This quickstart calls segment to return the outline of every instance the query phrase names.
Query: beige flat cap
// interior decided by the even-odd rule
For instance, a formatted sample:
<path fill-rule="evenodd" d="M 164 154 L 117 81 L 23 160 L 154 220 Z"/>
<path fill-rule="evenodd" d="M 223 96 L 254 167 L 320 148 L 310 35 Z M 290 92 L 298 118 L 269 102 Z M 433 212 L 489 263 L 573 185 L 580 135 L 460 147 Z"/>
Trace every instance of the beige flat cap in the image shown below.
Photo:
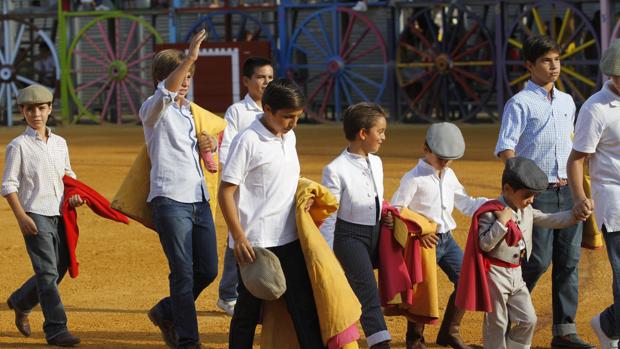
<path fill-rule="evenodd" d="M 37 84 L 33 84 L 19 91 L 17 99 L 17 105 L 34 104 L 51 103 L 53 100 L 53 96 L 48 88 Z"/>
<path fill-rule="evenodd" d="M 620 76 L 620 39 L 616 39 L 604 52 L 602 58 L 600 62 L 600 68 L 603 74 L 610 76 Z"/>
<path fill-rule="evenodd" d="M 245 287 L 251 294 L 260 299 L 267 300 L 274 300 L 283 295 L 286 290 L 286 281 L 278 257 L 272 252 L 264 248 L 258 247 L 253 247 L 256 258 L 253 263 L 241 265 L 240 270 L 241 277 Z"/>

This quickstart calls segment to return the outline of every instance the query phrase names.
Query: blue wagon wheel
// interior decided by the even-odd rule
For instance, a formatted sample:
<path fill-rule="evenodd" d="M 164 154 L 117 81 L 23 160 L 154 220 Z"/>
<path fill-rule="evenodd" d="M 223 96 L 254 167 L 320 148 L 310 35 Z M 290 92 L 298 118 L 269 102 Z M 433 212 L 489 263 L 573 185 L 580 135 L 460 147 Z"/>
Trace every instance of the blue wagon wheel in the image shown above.
<path fill-rule="evenodd" d="M 5 123 L 11 127 L 13 114 L 17 109 L 14 102 L 19 90 L 31 84 L 41 84 L 54 91 L 60 76 L 58 56 L 53 42 L 46 33 L 31 23 L 18 19 L 12 18 L 6 14 L 6 2 L 3 13 L 0 17 L 0 26 L 2 35 L 0 39 L 0 107 L 5 113 Z M 39 68 L 39 64 L 44 64 L 44 71 Z"/>
<path fill-rule="evenodd" d="M 597 90 L 601 82 L 598 66 L 600 59 L 600 44 L 597 32 L 589 19 L 578 9 L 572 5 L 561 1 L 548 0 L 525 6 L 524 10 L 510 27 L 508 39 L 504 45 L 505 69 L 505 83 L 510 95 L 520 91 L 529 77 L 529 73 L 525 70 L 522 52 L 523 44 L 528 37 L 534 35 L 548 35 L 556 41 L 560 48 L 561 74 L 555 85 L 561 90 L 571 94 L 578 104 L 582 103 Z"/>
<path fill-rule="evenodd" d="M 254 17 L 238 10 L 221 10 L 211 12 L 201 17 L 193 23 L 191 27 L 185 36 L 184 41 L 188 42 L 196 31 L 207 25 L 209 31 L 208 42 L 253 41 L 258 40 L 271 42 L 272 54 L 276 55 L 276 42 L 269 27 Z"/>
<path fill-rule="evenodd" d="M 347 106 L 362 101 L 380 102 L 387 82 L 388 74 L 388 57 L 385 43 L 377 27 L 366 17 L 347 8 L 329 7 L 313 13 L 298 25 L 292 34 L 287 53 L 287 74 L 306 90 L 308 102 L 307 112 L 310 117 L 316 119 L 332 119 L 339 120 L 341 111 Z"/>
<path fill-rule="evenodd" d="M 494 40 L 482 21 L 470 10 L 455 4 L 443 4 L 432 7 L 416 8 L 408 20 L 401 34 L 399 47 L 397 51 L 397 76 L 399 84 L 405 95 L 409 98 L 410 118 L 427 121 L 450 120 L 467 120 L 484 111 L 489 100 L 493 93 L 495 84 Z M 493 115 L 488 110 L 487 115 Z"/>

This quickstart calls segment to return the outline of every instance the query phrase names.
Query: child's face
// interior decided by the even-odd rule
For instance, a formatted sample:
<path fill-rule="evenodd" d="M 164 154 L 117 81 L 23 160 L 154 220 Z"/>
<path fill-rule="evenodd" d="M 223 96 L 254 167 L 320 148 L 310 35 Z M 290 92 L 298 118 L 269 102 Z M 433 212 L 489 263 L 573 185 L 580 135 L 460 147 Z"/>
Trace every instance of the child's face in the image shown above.
<path fill-rule="evenodd" d="M 449 160 L 445 159 L 439 157 L 435 154 L 425 145 L 424 147 L 425 157 L 426 162 L 431 165 L 434 169 L 438 171 L 442 171 L 444 169 L 449 167 L 453 160 Z"/>
<path fill-rule="evenodd" d="M 272 129 L 271 131 L 277 134 L 284 134 L 294 129 L 296 126 L 299 119 L 303 114 L 304 112 L 303 108 L 299 109 L 281 109 L 273 113 L 269 105 L 264 105 L 263 107 L 267 121 Z"/>
<path fill-rule="evenodd" d="M 264 66 L 255 68 L 253 74 L 251 78 L 243 77 L 244 85 L 248 88 L 248 92 L 251 97 L 255 100 L 259 100 L 262 98 L 264 91 L 267 86 L 273 79 L 274 72 L 272 65 L 266 65 Z"/>
<path fill-rule="evenodd" d="M 192 73 L 188 72 L 180 87 L 178 91 L 178 96 L 181 98 L 185 99 L 187 94 L 188 94 L 191 84 L 192 78 Z"/>
<path fill-rule="evenodd" d="M 503 195 L 509 205 L 513 206 L 513 209 L 523 209 L 528 206 L 532 204 L 537 194 L 538 193 L 527 189 L 520 189 L 514 190 L 509 184 L 505 184 L 503 190 Z"/>
<path fill-rule="evenodd" d="M 378 152 L 383 141 L 385 141 L 385 134 L 387 126 L 386 118 L 380 117 L 375 119 L 374 125 L 369 129 L 364 129 L 360 130 L 359 136 L 362 144 L 362 147 L 365 153 L 376 153 Z"/>
<path fill-rule="evenodd" d="M 48 118 L 52 111 L 52 107 L 50 103 L 43 103 L 41 104 L 27 104 L 20 106 L 20 109 L 22 114 L 26 120 L 27 124 L 32 128 L 36 130 L 40 130 L 45 128 Z"/>
<path fill-rule="evenodd" d="M 555 82 L 559 77 L 561 65 L 560 62 L 560 56 L 558 52 L 550 51 L 540 57 L 533 63 L 529 61 L 525 62 L 526 66 L 530 73 L 532 81 L 540 85 L 543 85 Z"/>

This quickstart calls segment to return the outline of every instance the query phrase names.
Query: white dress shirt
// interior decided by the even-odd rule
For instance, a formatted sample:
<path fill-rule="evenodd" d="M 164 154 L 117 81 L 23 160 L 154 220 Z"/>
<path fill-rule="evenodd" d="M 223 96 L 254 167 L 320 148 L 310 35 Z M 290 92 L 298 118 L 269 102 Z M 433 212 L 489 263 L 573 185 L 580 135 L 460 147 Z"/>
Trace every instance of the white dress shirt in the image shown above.
<path fill-rule="evenodd" d="M 470 216 L 489 199 L 483 198 L 472 198 L 465 191 L 452 169 L 448 168 L 443 169 L 440 177 L 432 166 L 421 158 L 417 165 L 402 177 L 399 188 L 392 197 L 391 204 L 399 208 L 406 207 L 415 212 L 420 213 L 438 224 L 437 233 L 446 233 L 456 228 L 456 223 L 451 213 L 455 207 L 465 215 Z"/>
<path fill-rule="evenodd" d="M 28 126 L 24 133 L 14 139 L 7 145 L 5 165 L 1 193 L 3 197 L 16 192 L 20 203 L 25 211 L 46 216 L 60 216 L 60 207 L 63 200 L 64 186 L 62 179 L 65 174 L 76 179 L 75 174 L 71 168 L 66 141 L 61 137 L 52 133 L 48 127 L 47 131 L 48 139 L 46 143 L 35 130 Z"/>
<path fill-rule="evenodd" d="M 220 163 L 225 164 L 232 141 L 237 134 L 242 132 L 249 127 L 251 123 L 257 119 L 262 115 L 263 111 L 250 96 L 248 93 L 244 98 L 244 99 L 231 105 L 226 112 L 224 118 L 227 122 L 220 147 L 219 157 Z"/>
<path fill-rule="evenodd" d="M 339 202 L 339 209 L 329 217 L 325 221 L 320 228 L 321 232 L 331 247 L 333 242 L 336 218 L 355 224 L 374 226 L 377 222 L 377 213 L 376 197 L 379 201 L 379 211 L 380 213 L 384 190 L 383 183 L 383 169 L 381 159 L 377 156 L 369 153 L 368 157 L 350 153 L 346 148 L 340 155 L 324 168 L 323 173 L 322 184 L 329 189 Z"/>
<path fill-rule="evenodd" d="M 592 154 L 589 160 L 589 173 L 591 178 L 592 196 L 594 203 L 594 209 L 599 229 L 604 224 L 608 232 L 620 231 L 620 181 L 620 97 L 609 88 L 612 82 L 608 81 L 601 90 L 590 97 L 583 105 L 580 110 L 575 129 L 573 148 L 577 151 L 584 153 Z"/>
<path fill-rule="evenodd" d="M 296 150 L 296 137 L 292 130 L 284 134 L 281 138 L 276 136 L 263 125 L 260 120 L 255 120 L 245 131 L 235 138 L 231 146 L 228 160 L 225 164 L 222 175 L 222 181 L 233 184 L 238 186 L 235 196 L 241 226 L 246 233 L 246 237 L 252 246 L 265 247 L 281 246 L 298 239 L 295 215 L 295 195 L 300 174 L 300 167 Z M 229 236 L 229 247 L 234 249 L 234 240 Z"/>
<path fill-rule="evenodd" d="M 139 113 L 143 126 L 149 157 L 151 162 L 150 181 L 150 190 L 147 202 L 158 196 L 166 197 L 173 200 L 184 203 L 200 202 L 209 197 L 199 159 L 199 152 L 195 125 L 190 108 L 190 103 L 186 100 L 180 108 L 175 102 L 177 93 L 166 90 L 164 82 L 160 82 L 155 93 L 142 104 Z"/>

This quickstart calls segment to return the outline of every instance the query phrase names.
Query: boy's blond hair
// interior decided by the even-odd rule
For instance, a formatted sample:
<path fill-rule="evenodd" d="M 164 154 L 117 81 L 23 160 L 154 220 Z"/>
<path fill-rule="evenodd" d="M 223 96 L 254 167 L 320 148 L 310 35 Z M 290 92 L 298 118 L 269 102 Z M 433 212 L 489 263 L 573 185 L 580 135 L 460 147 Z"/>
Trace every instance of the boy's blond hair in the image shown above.
<path fill-rule="evenodd" d="M 180 64 L 186 57 L 185 53 L 179 50 L 175 49 L 166 49 L 159 52 L 155 55 L 153 59 L 152 70 L 152 77 L 155 88 L 160 81 L 164 81 Z M 195 64 L 192 64 L 191 68 L 189 69 L 189 73 L 193 75 L 195 70 Z"/>

